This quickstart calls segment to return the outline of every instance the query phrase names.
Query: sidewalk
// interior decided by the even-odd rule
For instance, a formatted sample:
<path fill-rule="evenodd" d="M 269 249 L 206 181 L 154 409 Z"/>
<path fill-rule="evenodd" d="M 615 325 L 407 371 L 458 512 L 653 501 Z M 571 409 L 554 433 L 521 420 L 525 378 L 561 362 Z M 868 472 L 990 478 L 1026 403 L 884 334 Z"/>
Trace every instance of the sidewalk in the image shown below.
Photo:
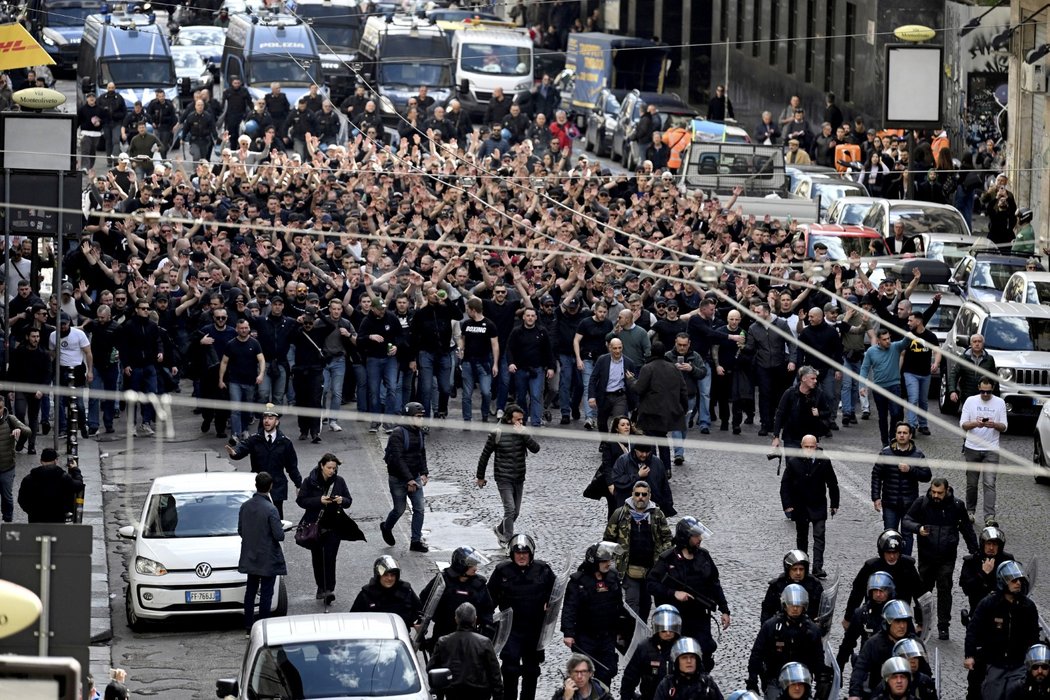
<path fill-rule="evenodd" d="M 112 666 L 110 642 L 112 634 L 109 588 L 109 570 L 104 519 L 101 468 L 101 456 L 107 444 L 85 439 L 80 441 L 79 462 L 85 486 L 85 497 L 83 523 L 93 527 L 91 590 L 91 622 L 90 671 L 98 687 L 104 687 L 109 677 L 109 671 Z"/>

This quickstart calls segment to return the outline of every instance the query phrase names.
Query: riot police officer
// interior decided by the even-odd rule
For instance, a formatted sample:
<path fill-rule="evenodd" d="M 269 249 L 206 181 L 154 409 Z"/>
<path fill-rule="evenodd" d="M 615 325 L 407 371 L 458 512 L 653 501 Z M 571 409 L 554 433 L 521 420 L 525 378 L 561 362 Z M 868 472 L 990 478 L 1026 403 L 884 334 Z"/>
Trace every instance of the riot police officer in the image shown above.
<path fill-rule="evenodd" d="M 905 638 L 897 642 L 892 649 L 892 656 L 907 659 L 911 674 L 911 680 L 910 687 L 913 694 L 920 700 L 939 700 L 936 684 L 931 674 L 931 670 L 926 658 L 926 648 L 922 641 L 916 638 Z M 878 697 L 886 692 L 885 680 L 873 691 L 873 697 Z"/>
<path fill-rule="evenodd" d="M 1045 700 L 1050 699 L 1050 647 L 1044 644 L 1037 644 L 1030 647 L 1026 654 L 1025 659 L 1026 674 L 1022 682 L 1009 690 L 1006 700 Z"/>
<path fill-rule="evenodd" d="M 718 646 L 711 633 L 711 617 L 716 609 L 721 611 L 721 629 L 727 629 L 731 622 L 730 611 L 720 581 L 718 569 L 709 553 L 700 546 L 704 537 L 710 537 L 712 532 L 694 517 L 686 516 L 677 523 L 671 549 L 661 554 L 648 574 L 647 583 L 657 605 L 670 604 L 678 608 L 683 618 L 682 635 L 697 640 L 703 651 L 702 663 L 705 671 L 710 672 L 714 665 L 713 654 Z"/>
<path fill-rule="evenodd" d="M 607 687 L 617 672 L 616 638 L 623 612 L 623 592 L 616 572 L 612 565 L 613 557 L 623 549 L 616 543 L 600 542 L 590 546 L 586 552 L 584 560 L 570 578 L 567 587 L 562 611 L 561 626 L 564 644 L 571 650 L 580 652 L 590 657 L 595 663 L 594 675 Z"/>
<path fill-rule="evenodd" d="M 670 656 L 672 672 L 659 683 L 654 696 L 655 700 L 719 700 L 722 696 L 715 682 L 702 668 L 701 659 L 703 652 L 700 644 L 695 639 L 684 637 L 675 642 L 671 649 Z"/>
<path fill-rule="evenodd" d="M 494 632 L 494 605 L 488 590 L 486 578 L 476 572 L 478 568 L 489 563 L 489 559 L 473 547 L 465 546 L 454 549 L 449 566 L 435 576 L 422 591 L 420 596 L 429 608 L 431 594 L 435 591 L 439 581 L 444 581 L 444 586 L 433 612 L 434 631 L 428 642 L 428 648 L 432 650 L 438 638 L 456 631 L 455 610 L 463 603 L 472 603 L 476 609 L 478 630 L 490 638 Z"/>
<path fill-rule="evenodd" d="M 812 675 L 807 667 L 801 663 L 795 662 L 789 662 L 783 666 L 778 675 L 777 682 L 779 686 L 781 698 L 793 700 L 809 700 L 812 696 Z M 765 699 L 769 700 L 770 696 L 768 694 Z"/>
<path fill-rule="evenodd" d="M 977 553 L 964 557 L 959 582 L 969 601 L 969 609 L 963 611 L 962 617 L 963 625 L 967 624 L 970 611 L 974 610 L 983 598 L 997 589 L 996 576 L 996 568 L 1004 561 L 1014 560 L 1014 556 L 1004 551 L 1005 543 L 1005 534 L 998 526 L 987 526 L 978 535 L 979 549 Z"/>
<path fill-rule="evenodd" d="M 779 685 L 779 672 L 788 662 L 798 662 L 809 668 L 824 672 L 822 639 L 819 626 L 805 615 L 809 605 L 809 595 L 800 584 L 789 584 L 781 594 L 781 612 L 763 623 L 753 644 L 748 663 L 748 689 L 756 692 L 763 688 L 766 700 L 779 700 L 782 689 Z"/>
<path fill-rule="evenodd" d="M 878 691 L 872 695 L 872 700 L 918 700 L 918 696 L 914 693 L 912 675 L 908 661 L 901 657 L 895 656 L 886 660 L 882 665 L 881 670 L 882 682 Z"/>
<path fill-rule="evenodd" d="M 810 573 L 810 562 L 806 553 L 801 550 L 795 549 L 788 552 L 783 559 L 783 574 L 770 581 L 762 605 L 760 620 L 760 625 L 775 616 L 781 609 L 781 593 L 790 584 L 797 584 L 805 588 L 809 596 L 808 616 L 814 620 L 818 617 L 823 590 L 823 584 Z"/>
<path fill-rule="evenodd" d="M 868 559 L 861 568 L 854 580 L 845 609 L 842 623 L 844 628 L 848 628 L 852 613 L 863 601 L 866 590 L 866 583 L 870 575 L 878 571 L 884 571 L 892 576 L 896 591 L 896 599 L 912 604 L 916 603 L 919 597 L 924 590 L 913 558 L 903 554 L 904 541 L 902 535 L 895 530 L 886 530 L 879 537 L 877 541 L 878 556 Z M 921 619 L 916 623 L 921 625 Z"/>
<path fill-rule="evenodd" d="M 854 650 L 859 640 L 861 646 L 873 635 L 882 628 L 882 611 L 886 602 L 895 598 L 895 588 L 892 576 L 885 572 L 875 572 L 868 578 L 866 601 L 854 611 L 839 648 L 836 658 L 839 668 L 844 669 L 847 662 L 851 660 Z"/>
<path fill-rule="evenodd" d="M 349 612 L 379 612 L 396 614 L 404 620 L 406 627 L 410 628 L 419 621 L 422 607 L 419 597 L 414 591 L 410 583 L 401 579 L 401 571 L 397 561 L 392 556 L 384 555 L 376 559 L 373 566 L 373 577 L 360 591 Z"/>
<path fill-rule="evenodd" d="M 488 587 L 489 593 L 496 606 L 502 610 L 514 610 L 511 632 L 500 654 L 504 696 L 504 700 L 518 700 L 518 679 L 521 679 L 521 700 L 534 700 L 544 652 L 539 643 L 545 619 L 545 611 L 555 584 L 556 575 L 545 561 L 535 559 L 535 542 L 528 534 L 515 534 L 507 544 L 508 560 L 498 565 L 489 578 Z"/>
<path fill-rule="evenodd" d="M 621 700 L 633 700 L 636 696 L 634 690 L 638 687 L 641 700 L 652 700 L 659 684 L 671 671 L 670 652 L 675 642 L 681 637 L 682 619 L 677 609 L 671 605 L 663 605 L 656 609 L 651 622 L 653 635 L 640 643 L 627 663 L 621 683 L 620 696 Z"/>
<path fill-rule="evenodd" d="M 850 680 L 849 693 L 850 700 L 858 700 L 871 697 L 872 690 L 880 683 L 879 673 L 883 663 L 893 655 L 893 645 L 902 639 L 915 636 L 912 612 L 908 604 L 900 600 L 891 600 L 885 604 L 882 615 L 884 628 L 872 636 L 863 646 L 855 662 Z M 906 661 L 902 661 L 907 669 L 910 679 L 910 668 Z"/>
<path fill-rule="evenodd" d="M 966 633 L 964 649 L 965 656 L 964 665 L 969 670 L 984 669 L 984 679 L 981 683 L 981 695 L 985 698 L 1002 698 L 1010 684 L 1019 682 L 1024 674 L 1024 660 L 1028 649 L 1039 642 L 1039 627 L 1037 606 L 1027 597 L 1029 581 L 1022 565 L 1015 561 L 1005 561 L 998 566 L 996 571 L 998 590 L 984 598 L 973 612 Z"/>

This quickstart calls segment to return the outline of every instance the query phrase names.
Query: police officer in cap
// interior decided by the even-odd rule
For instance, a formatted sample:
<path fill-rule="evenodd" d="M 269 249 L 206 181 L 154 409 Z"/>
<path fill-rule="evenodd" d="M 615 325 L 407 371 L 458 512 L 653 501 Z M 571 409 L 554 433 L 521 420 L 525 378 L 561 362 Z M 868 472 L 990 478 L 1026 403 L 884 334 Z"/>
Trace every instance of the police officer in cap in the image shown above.
<path fill-rule="evenodd" d="M 283 502 L 288 499 L 288 483 L 289 477 L 297 489 L 302 487 L 303 479 L 298 469 L 298 460 L 296 451 L 292 442 L 279 428 L 280 415 L 273 403 L 267 403 L 264 408 L 260 428 L 246 440 L 238 442 L 236 446 L 226 445 L 226 450 L 231 459 L 238 460 L 250 455 L 251 470 L 255 473 L 267 472 L 274 478 L 270 496 L 281 518 L 283 518 Z"/>
<path fill-rule="evenodd" d="M 640 643 L 627 663 L 621 683 L 620 696 L 621 700 L 633 700 L 635 696 L 635 688 L 639 689 L 640 700 L 652 700 L 659 684 L 672 671 L 670 651 L 681 635 L 682 619 L 677 609 L 671 605 L 662 605 L 656 609 L 651 622 L 653 635 Z"/>
<path fill-rule="evenodd" d="M 489 563 L 489 559 L 473 547 L 463 546 L 454 550 L 449 566 L 435 576 L 422 591 L 420 596 L 423 601 L 428 601 L 439 577 L 444 579 L 445 586 L 433 616 L 434 627 L 433 635 L 428 642 L 431 650 L 437 639 L 456 630 L 455 611 L 460 604 L 468 602 L 474 605 L 477 614 L 479 630 L 490 637 L 493 631 L 494 604 L 487 588 L 487 579 L 476 572 L 478 568 Z"/>
<path fill-rule="evenodd" d="M 535 542 L 528 534 L 514 534 L 507 544 L 509 559 L 496 567 L 488 581 L 489 593 L 496 606 L 502 610 L 513 609 L 511 633 L 500 654 L 501 662 L 504 700 L 534 700 L 541 666 L 545 658 L 544 651 L 538 648 L 545 619 L 545 614 L 555 583 L 555 574 L 546 562 L 535 559 Z M 521 680 L 521 692 L 518 696 L 519 676 Z"/>
<path fill-rule="evenodd" d="M 903 554 L 904 538 L 898 531 L 890 529 L 883 532 L 877 540 L 878 556 L 868 559 L 861 568 L 854 580 L 845 608 L 842 623 L 844 628 L 848 628 L 852 614 L 864 599 L 868 578 L 877 571 L 884 571 L 892 576 L 896 591 L 896 599 L 911 603 L 916 602 L 924 590 L 913 558 Z M 922 624 L 920 619 L 916 624 Z"/>
<path fill-rule="evenodd" d="M 401 570 L 397 562 L 392 556 L 384 555 L 376 559 L 373 566 L 373 577 L 360 591 L 349 612 L 371 612 L 390 613 L 400 616 L 409 629 L 419 621 L 422 607 L 421 601 L 409 582 L 401 580 Z"/>
<path fill-rule="evenodd" d="M 854 611 L 840 645 L 836 659 L 839 666 L 842 670 L 851 659 L 858 640 L 862 648 L 864 643 L 882 628 L 882 610 L 886 603 L 895 598 L 895 586 L 891 575 L 885 572 L 875 572 L 868 578 L 866 601 Z"/>
<path fill-rule="evenodd" d="M 871 697 L 872 690 L 879 684 L 879 671 L 885 661 L 893 656 L 893 647 L 900 640 L 916 636 L 911 609 L 906 603 L 900 600 L 892 600 L 885 605 L 883 611 L 883 629 L 871 637 L 863 646 L 854 664 L 849 686 L 849 700 L 859 700 Z M 910 677 L 910 667 L 906 661 L 902 661 Z"/>
<path fill-rule="evenodd" d="M 1022 682 L 1008 690 L 1007 700 L 1045 700 L 1050 699 L 1050 647 L 1044 644 L 1035 644 L 1028 649 L 1025 658 L 1026 674 Z"/>
<path fill-rule="evenodd" d="M 670 653 L 672 672 L 661 681 L 654 696 L 655 700 L 720 700 L 723 696 L 712 678 L 703 670 L 701 661 L 702 653 L 701 645 L 695 639 L 684 637 L 674 643 Z"/>
<path fill-rule="evenodd" d="M 623 604 L 623 593 L 617 573 L 613 567 L 613 558 L 622 548 L 619 544 L 608 542 L 601 542 L 592 545 L 587 549 L 584 560 L 569 579 L 562 608 L 561 627 L 564 644 L 571 650 L 585 654 L 595 662 L 594 676 L 608 687 L 617 672 L 617 657 L 615 645 L 621 617 L 624 613 Z"/>
<path fill-rule="evenodd" d="M 781 594 L 781 612 L 763 624 L 754 642 L 749 658 L 747 688 L 756 692 L 764 687 L 766 700 L 778 700 L 782 690 L 779 686 L 779 672 L 788 662 L 798 662 L 809 668 L 824 670 L 821 634 L 819 626 L 805 615 L 809 604 L 809 596 L 805 589 L 797 584 L 789 584 Z"/>
<path fill-rule="evenodd" d="M 970 610 L 975 610 L 982 599 L 997 589 L 996 569 L 1002 562 L 1015 560 L 1013 556 L 1005 551 L 1005 533 L 997 526 L 989 526 L 982 529 L 978 537 L 980 547 L 976 553 L 964 557 L 960 577 L 959 583 L 969 602 L 968 610 L 962 611 L 963 626 L 967 624 Z"/>
<path fill-rule="evenodd" d="M 881 667 L 881 675 L 883 680 L 876 692 L 871 696 L 873 700 L 918 700 L 919 696 L 914 692 L 912 674 L 907 660 L 897 655 L 886 660 Z"/>
<path fill-rule="evenodd" d="M 811 575 L 809 566 L 810 562 L 806 553 L 798 548 L 788 552 L 783 559 L 783 574 L 770 581 L 761 607 L 760 623 L 764 623 L 769 619 L 775 616 L 781 609 L 781 594 L 786 587 L 791 584 L 797 584 L 803 587 L 809 595 L 809 605 L 807 613 L 810 618 L 816 620 L 819 612 L 820 601 L 823 594 L 823 585 L 817 578 Z"/>
<path fill-rule="evenodd" d="M 705 671 L 710 672 L 714 665 L 713 654 L 718 646 L 711 633 L 711 617 L 717 608 L 721 612 L 722 630 L 727 629 L 731 622 L 730 611 L 720 581 L 718 569 L 709 553 L 700 546 L 703 538 L 712 535 L 710 531 L 694 517 L 686 516 L 677 523 L 671 549 L 661 554 L 648 575 L 647 583 L 657 605 L 670 604 L 678 607 L 683 619 L 683 635 L 696 639 L 703 650 L 702 662 Z"/>

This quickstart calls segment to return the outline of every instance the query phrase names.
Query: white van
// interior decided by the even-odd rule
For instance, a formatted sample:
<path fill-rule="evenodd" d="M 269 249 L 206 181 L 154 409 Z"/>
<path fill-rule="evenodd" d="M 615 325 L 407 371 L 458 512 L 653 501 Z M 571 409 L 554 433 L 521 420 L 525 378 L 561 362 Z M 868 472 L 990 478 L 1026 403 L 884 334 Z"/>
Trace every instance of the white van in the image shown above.
<path fill-rule="evenodd" d="M 513 100 L 517 97 L 528 93 L 534 82 L 534 61 L 533 42 L 525 32 L 503 29 L 492 29 L 483 25 L 469 26 L 453 33 L 452 45 L 454 76 L 458 97 L 464 110 L 473 117 L 483 115 L 496 87 L 502 88 L 507 98 Z"/>

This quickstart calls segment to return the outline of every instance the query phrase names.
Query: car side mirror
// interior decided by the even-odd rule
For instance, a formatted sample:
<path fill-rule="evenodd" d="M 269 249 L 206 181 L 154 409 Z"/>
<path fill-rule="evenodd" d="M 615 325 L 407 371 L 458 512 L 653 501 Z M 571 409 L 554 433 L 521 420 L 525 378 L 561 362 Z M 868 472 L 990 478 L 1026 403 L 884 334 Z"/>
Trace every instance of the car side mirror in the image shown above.
<path fill-rule="evenodd" d="M 460 84 L 460 92 L 465 95 L 469 93 L 469 79 L 463 79 Z"/>
<path fill-rule="evenodd" d="M 220 679 L 216 681 L 216 696 L 219 698 L 225 698 L 231 696 L 235 697 L 238 695 L 239 691 L 238 683 L 236 679 Z"/>
<path fill-rule="evenodd" d="M 118 529 L 118 534 L 121 538 L 128 539 L 135 539 L 137 533 L 135 527 L 131 525 L 127 525 L 129 526 L 124 526 Z"/>
<path fill-rule="evenodd" d="M 93 92 L 95 88 L 94 84 L 90 76 L 84 76 L 81 80 L 82 91 L 86 94 Z"/>
<path fill-rule="evenodd" d="M 429 671 L 428 676 L 431 690 L 442 691 L 449 688 L 453 677 L 451 669 L 445 668 L 436 668 Z"/>

